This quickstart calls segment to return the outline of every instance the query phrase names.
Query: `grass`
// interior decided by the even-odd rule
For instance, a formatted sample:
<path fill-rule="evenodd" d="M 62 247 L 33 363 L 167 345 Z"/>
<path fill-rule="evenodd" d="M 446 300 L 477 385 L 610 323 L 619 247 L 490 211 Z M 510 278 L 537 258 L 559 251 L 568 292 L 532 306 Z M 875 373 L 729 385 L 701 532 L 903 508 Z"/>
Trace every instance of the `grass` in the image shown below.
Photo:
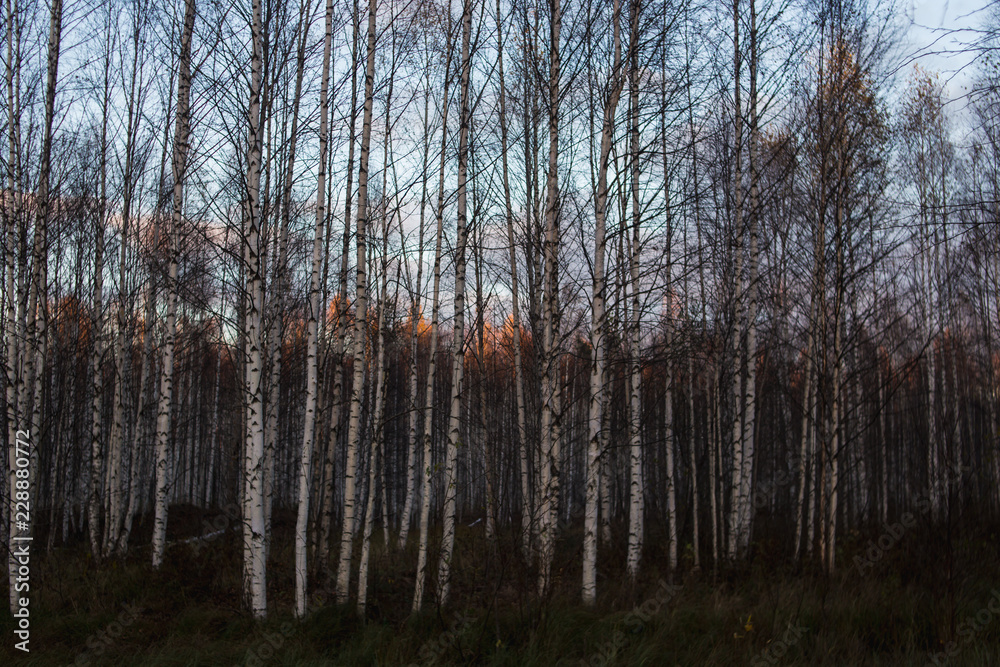
<path fill-rule="evenodd" d="M 491 547 L 477 528 L 458 532 L 453 606 L 410 615 L 415 556 L 413 543 L 403 552 L 375 543 L 366 619 L 334 605 L 315 605 L 301 622 L 292 616 L 291 517 L 277 516 L 269 568 L 269 619 L 257 624 L 243 611 L 240 599 L 240 543 L 233 532 L 196 551 L 187 545 L 172 546 L 160 572 L 148 567 L 148 547 L 135 549 L 126 559 L 97 565 L 81 544 L 31 556 L 31 653 L 15 651 L 14 619 L 6 612 L 0 618 L 0 665 L 112 665 L 116 666 L 287 665 L 392 666 L 416 664 L 505 666 L 610 665 L 1000 665 L 1000 580 L 996 533 L 971 527 L 950 541 L 927 529 L 914 529 L 863 574 L 852 559 L 865 552 L 868 536 L 845 535 L 838 573 L 831 577 L 791 564 L 770 552 L 779 543 L 758 542 L 747 565 L 713 574 L 686 567 L 675 581 L 660 569 L 659 535 L 650 535 L 642 575 L 635 584 L 623 583 L 621 550 L 603 550 L 599 605 L 587 609 L 578 603 L 580 531 L 569 528 L 555 558 L 553 594 L 543 601 L 532 594 L 533 573 L 521 562 L 511 536 Z M 177 521 L 177 533 L 198 534 L 182 517 Z"/>

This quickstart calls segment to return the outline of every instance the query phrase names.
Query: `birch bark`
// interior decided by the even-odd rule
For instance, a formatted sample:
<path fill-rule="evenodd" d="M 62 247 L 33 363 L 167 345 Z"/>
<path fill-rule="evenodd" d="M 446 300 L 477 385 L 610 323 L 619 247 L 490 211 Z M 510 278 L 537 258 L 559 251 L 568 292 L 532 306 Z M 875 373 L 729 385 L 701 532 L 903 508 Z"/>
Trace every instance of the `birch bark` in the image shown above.
<path fill-rule="evenodd" d="M 191 70 L 191 45 L 195 19 L 195 0 L 185 0 L 185 16 L 181 39 L 172 168 L 173 174 L 173 209 L 169 229 L 170 257 L 168 270 L 166 327 L 156 423 L 155 512 L 152 546 L 152 564 L 155 569 L 161 565 L 165 550 L 168 507 L 167 499 L 171 401 L 173 396 L 174 349 L 176 326 L 178 260 L 178 235 L 183 209 L 183 188 L 185 184 L 189 141 Z"/>
<path fill-rule="evenodd" d="M 456 272 L 455 277 L 454 318 L 452 349 L 452 381 L 448 439 L 445 465 L 443 530 L 438 572 L 438 601 L 442 606 L 448 603 L 451 579 L 451 561 L 454 551 L 457 480 L 456 462 L 459 448 L 466 445 L 460 442 L 460 418 L 464 387 L 466 257 L 467 233 L 467 187 L 470 117 L 470 86 L 471 64 L 470 44 L 472 29 L 472 0 L 463 0 L 462 24 L 460 113 L 457 196 L 457 221 L 455 255 Z"/>
<path fill-rule="evenodd" d="M 615 0 L 613 6 L 612 25 L 614 61 L 604 105 L 595 207 L 595 226 L 592 301 L 591 342 L 592 356 L 588 420 L 588 433 L 582 595 L 583 602 L 588 605 L 596 604 L 596 581 L 598 510 L 602 480 L 602 451 L 603 410 L 605 387 L 605 328 L 606 324 L 605 303 L 605 240 L 608 191 L 607 177 L 614 132 L 614 120 L 622 86 L 620 32 L 620 1 Z"/>
<path fill-rule="evenodd" d="M 353 344 L 353 379 L 351 407 L 348 425 L 348 446 L 345 475 L 342 528 L 336 590 L 336 599 L 339 604 L 345 604 L 348 600 L 355 529 L 355 516 L 357 459 L 361 436 L 360 421 L 364 386 L 365 345 L 368 297 L 367 292 L 367 243 L 369 159 L 374 90 L 375 45 L 376 37 L 376 0 L 369 0 L 364 110 L 359 163 L 359 184 L 356 228 L 357 266 L 354 337 Z"/>
<path fill-rule="evenodd" d="M 328 153 L 328 96 L 332 38 L 333 0 L 326 0 L 325 31 L 320 99 L 320 125 L 319 132 L 320 158 L 317 179 L 316 216 L 314 232 L 307 327 L 306 391 L 305 415 L 300 468 L 297 518 L 295 536 L 295 615 L 300 618 L 306 614 L 307 574 L 306 551 L 310 496 L 310 484 L 318 389 L 318 318 L 320 314 L 320 273 L 326 215 L 326 168 Z M 296 88 L 298 93 L 301 86 L 301 72 L 300 68 Z"/>
<path fill-rule="evenodd" d="M 451 39 L 451 23 L 449 14 L 446 36 L 446 46 L 444 88 L 442 106 L 442 131 L 438 181 L 438 190 L 436 212 L 436 232 L 433 271 L 432 309 L 426 394 L 424 409 L 423 457 L 418 555 L 412 612 L 417 612 L 421 609 L 425 590 L 427 586 L 427 574 L 430 506 L 432 501 L 433 455 L 433 400 L 437 361 L 437 352 L 439 333 L 441 264 L 445 194 L 444 190 L 446 157 L 452 46 Z"/>

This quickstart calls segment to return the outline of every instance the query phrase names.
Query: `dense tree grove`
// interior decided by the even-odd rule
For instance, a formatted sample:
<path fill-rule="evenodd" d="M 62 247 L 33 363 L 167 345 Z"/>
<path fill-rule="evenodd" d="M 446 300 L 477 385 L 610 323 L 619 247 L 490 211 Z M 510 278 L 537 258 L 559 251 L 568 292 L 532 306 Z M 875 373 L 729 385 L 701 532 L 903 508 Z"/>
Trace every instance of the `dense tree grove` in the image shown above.
<path fill-rule="evenodd" d="M 840 547 L 848 534 L 878 530 L 910 510 L 941 526 L 969 515 L 1000 518 L 1000 131 L 999 16 L 982 11 L 973 91 L 952 101 L 940 76 L 909 64 L 899 12 L 865 0 L 546 0 L 205 1 L 107 0 L 94 6 L 67 0 L 8 0 L 4 9 L 3 190 L 3 403 L 10 475 L 2 487 L 4 544 L 33 531 L 36 549 L 78 544 L 101 562 L 143 547 L 155 569 L 184 534 L 169 523 L 180 508 L 224 510 L 241 538 L 245 605 L 256 618 L 268 615 L 275 516 L 294 516 L 295 612 L 306 615 L 311 591 L 326 588 L 364 614 L 375 556 L 397 551 L 412 559 L 412 609 L 447 603 L 463 559 L 455 541 L 475 532 L 510 552 L 546 597 L 556 578 L 574 578 L 584 604 L 596 603 L 606 577 L 638 577 L 651 559 L 676 572 L 727 567 L 752 559 L 760 540 L 780 540 L 785 558 L 831 573 L 845 565 Z M 30 495 L 31 526 L 15 518 L 13 500 Z M 16 441 L 30 435 L 31 466 L 19 468 Z M 10 557 L 11 606 L 17 565 Z"/>

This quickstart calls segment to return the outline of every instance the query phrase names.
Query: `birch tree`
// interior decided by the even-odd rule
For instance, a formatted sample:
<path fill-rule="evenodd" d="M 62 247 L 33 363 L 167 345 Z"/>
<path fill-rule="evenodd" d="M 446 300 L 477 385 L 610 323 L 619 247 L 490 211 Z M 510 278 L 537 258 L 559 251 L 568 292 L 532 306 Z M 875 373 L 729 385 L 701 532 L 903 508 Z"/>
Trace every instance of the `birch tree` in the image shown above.
<path fill-rule="evenodd" d="M 549 592 L 551 581 L 551 569 L 556 537 L 559 495 L 560 431 L 561 357 L 558 350 L 559 332 L 559 280 L 558 276 L 559 220 L 560 210 L 558 176 L 560 77 L 561 59 L 560 51 L 561 11 L 560 0 L 549 0 L 550 30 L 548 88 L 548 164 L 546 180 L 544 306 L 542 317 L 542 373 L 541 457 L 540 474 L 542 500 L 541 504 L 540 559 L 538 586 L 539 594 L 544 595 Z"/>
<path fill-rule="evenodd" d="M 333 19 L 333 0 L 327 0 L 326 4 L 322 78 L 320 91 L 319 162 L 316 199 L 316 217 L 313 242 L 307 327 L 307 365 L 305 415 L 299 479 L 299 499 L 295 538 L 296 616 L 301 617 L 306 613 L 307 571 L 306 554 L 310 496 L 311 462 L 315 427 L 318 386 L 318 318 L 320 310 L 320 274 L 326 213 L 325 203 L 326 167 L 328 155 L 328 101 Z"/>
<path fill-rule="evenodd" d="M 439 333 L 441 267 L 445 197 L 445 174 L 451 67 L 452 49 L 452 25 L 450 12 L 445 20 L 445 57 L 441 128 L 441 146 L 439 158 L 437 203 L 435 216 L 436 222 L 434 260 L 432 270 L 433 278 L 428 370 L 426 384 L 426 396 L 424 406 L 423 458 L 418 553 L 412 612 L 418 612 L 422 608 L 425 590 L 428 586 L 427 577 L 428 552 L 430 525 L 430 512 L 432 488 L 433 402 Z"/>
<path fill-rule="evenodd" d="M 99 561 L 103 552 L 100 517 L 101 497 L 104 487 L 102 408 L 104 389 L 103 363 L 105 350 L 104 323 L 104 290 L 103 286 L 107 190 L 108 127 L 111 90 L 111 54 L 115 41 L 111 34 L 111 15 L 109 11 L 106 21 L 106 33 L 108 40 L 103 59 L 102 85 L 100 93 L 101 115 L 99 171 L 99 197 L 96 208 L 96 226 L 94 259 L 92 352 L 91 365 L 91 446 L 90 495 L 88 513 L 88 525 L 92 556 Z"/>
<path fill-rule="evenodd" d="M 595 206 L 595 227 L 591 319 L 591 340 L 592 360 L 589 403 L 586 496 L 582 596 L 585 604 L 592 605 L 596 603 L 596 581 L 598 506 L 601 485 L 610 483 L 601 476 L 602 458 L 605 454 L 602 447 L 603 415 L 605 384 L 605 260 L 607 204 L 609 191 L 608 174 L 614 131 L 614 123 L 618 102 L 623 85 L 620 38 L 620 2 L 615 0 L 612 11 L 612 37 L 613 63 L 603 103 L 603 113 Z"/>
<path fill-rule="evenodd" d="M 445 490 L 442 540 L 439 560 L 438 581 L 438 602 L 442 605 L 447 604 L 450 592 L 451 564 L 454 550 L 456 497 L 457 487 L 456 466 L 459 447 L 465 446 L 460 441 L 460 417 L 463 394 L 463 383 L 465 352 L 465 285 L 467 230 L 467 181 L 468 175 L 470 116 L 470 90 L 471 60 L 470 45 L 472 29 L 472 0 L 464 0 L 462 16 L 461 75 L 457 199 L 457 221 L 455 255 L 455 278 L 454 317 L 452 351 L 452 383 L 444 484 Z"/>
<path fill-rule="evenodd" d="M 12 199 L 4 208 L 4 223 L 6 239 L 5 264 L 4 376 L 7 428 L 7 467 L 6 501 L 4 511 L 4 544 L 12 555 L 16 522 L 9 499 L 16 498 L 17 480 L 25 477 L 18 475 L 16 462 L 19 431 L 18 425 L 23 413 L 18 410 L 18 397 L 23 390 L 20 385 L 23 380 L 19 362 L 24 353 L 19 334 L 23 314 L 18 307 L 20 301 L 17 258 L 14 240 L 24 226 L 21 198 L 14 194 L 20 190 L 20 85 L 19 59 L 15 62 L 15 41 L 20 48 L 20 28 L 16 3 L 9 2 L 6 11 L 7 27 L 5 81 L 7 89 L 7 127 L 8 141 L 6 182 Z M 13 614 L 19 607 L 16 592 L 17 563 L 11 554 L 8 560 L 9 607 Z"/>
<path fill-rule="evenodd" d="M 642 437 L 640 413 L 641 376 L 640 369 L 640 321 L 641 307 L 639 279 L 640 231 L 641 216 L 639 190 L 639 75 L 638 71 L 639 29 L 639 5 L 633 0 L 630 10 L 629 83 L 629 156 L 631 208 L 631 233 L 628 237 L 628 274 L 631 302 L 628 325 L 628 367 L 626 381 L 628 412 L 629 456 L 629 510 L 627 568 L 629 576 L 634 580 L 637 574 L 644 540 L 644 519 L 645 515 L 643 478 Z"/>
<path fill-rule="evenodd" d="M 267 612 L 266 591 L 266 576 L 265 457 L 263 370 L 263 328 L 262 319 L 264 292 L 261 223 L 261 161 L 263 136 L 261 99 L 263 59 L 263 33 L 261 0 L 252 0 L 251 65 L 246 154 L 246 195 L 243 212 L 244 235 L 243 242 L 243 261 L 247 287 L 244 304 L 245 320 L 245 365 L 244 392 L 246 404 L 243 469 L 244 494 L 243 523 L 244 594 L 254 618 L 264 618 Z"/>
<path fill-rule="evenodd" d="M 511 297 L 511 327 L 514 367 L 514 376 L 517 417 L 516 443 L 518 455 L 521 498 L 521 544 L 524 557 L 530 559 L 531 543 L 531 533 L 530 518 L 532 514 L 528 446 L 526 440 L 526 407 L 521 342 L 520 301 L 516 246 L 514 238 L 514 220 L 507 152 L 509 144 L 507 117 L 507 93 L 503 59 L 504 43 L 500 4 L 498 0 L 496 10 L 498 45 L 499 110 L 499 122 L 501 134 L 501 154 L 504 207 L 510 271 Z"/>
<path fill-rule="evenodd" d="M 131 225 L 137 189 L 142 172 L 139 142 L 142 116 L 140 112 L 149 84 L 142 71 L 146 56 L 142 41 L 147 25 L 140 5 L 131 12 L 132 30 L 128 40 L 131 48 L 131 62 L 128 71 L 128 91 L 126 99 L 124 162 L 122 166 L 121 228 L 120 235 L 117 318 L 114 354 L 115 369 L 112 426 L 110 448 L 108 518 L 108 538 L 104 547 L 105 557 L 113 552 L 124 553 L 124 545 L 118 546 L 124 533 L 126 542 L 128 529 L 121 526 L 128 498 L 122 498 L 126 457 L 134 452 L 135 448 L 127 446 L 125 419 L 125 384 L 127 368 L 125 350 L 127 334 L 128 264 L 128 251 L 132 229 Z M 128 466 L 129 475 L 136 476 L 134 466 Z"/>
<path fill-rule="evenodd" d="M 163 346 L 163 357 L 156 425 L 156 495 L 153 540 L 153 567 L 158 568 L 162 563 L 166 545 L 168 468 L 171 402 L 173 395 L 174 350 L 176 326 L 178 260 L 178 236 L 183 214 L 184 191 L 189 143 L 191 71 L 191 46 L 195 20 L 195 0 L 186 0 L 184 22 L 181 36 L 175 129 L 174 134 L 172 166 L 173 182 L 173 209 L 168 230 L 170 250 L 167 281 L 167 311 L 165 321 L 166 330 Z"/>
<path fill-rule="evenodd" d="M 367 312 L 367 283 L 366 226 L 368 219 L 368 177 L 374 84 L 376 29 L 376 0 L 369 0 L 369 8 L 363 120 L 359 162 L 358 201 L 356 224 L 357 266 L 353 363 L 353 379 L 351 405 L 348 426 L 348 447 L 344 486 L 343 519 L 336 590 L 336 600 L 341 604 L 348 602 L 355 523 L 355 517 L 357 457 L 361 439 L 360 420 L 364 386 L 365 344 Z"/>
<path fill-rule="evenodd" d="M 319 571 L 324 577 L 328 574 L 330 545 L 333 532 L 334 488 L 334 463 L 335 449 L 342 430 L 341 399 L 343 391 L 348 309 L 347 297 L 353 186 L 354 156 L 356 140 L 358 39 L 360 31 L 359 6 L 356 0 L 353 4 L 352 19 L 351 84 L 350 119 L 348 125 L 348 155 L 345 196 L 345 211 L 342 241 L 341 262 L 338 281 L 337 314 L 335 330 L 334 369 L 333 387 L 330 402 L 330 420 L 324 460 L 323 479 L 323 496 L 319 522 L 316 553 Z"/>

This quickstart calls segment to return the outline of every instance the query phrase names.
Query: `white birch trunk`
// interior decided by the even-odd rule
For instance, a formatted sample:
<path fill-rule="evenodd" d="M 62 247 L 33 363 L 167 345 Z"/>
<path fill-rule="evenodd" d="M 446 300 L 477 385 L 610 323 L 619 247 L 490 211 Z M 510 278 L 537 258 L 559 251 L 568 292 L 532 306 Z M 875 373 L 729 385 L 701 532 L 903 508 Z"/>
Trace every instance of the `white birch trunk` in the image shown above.
<path fill-rule="evenodd" d="M 748 212 L 750 244 L 748 258 L 748 274 L 746 324 L 746 346 L 745 350 L 746 376 L 741 409 L 743 420 L 743 430 L 741 442 L 743 452 L 740 474 L 740 513 L 738 518 L 737 549 L 742 554 L 748 550 L 753 518 L 752 511 L 752 481 L 755 444 L 754 439 L 756 407 L 756 324 L 758 292 L 758 238 L 759 192 L 757 154 L 758 132 L 757 105 L 757 61 L 756 6 L 754 0 L 750 0 L 751 25 L 750 30 L 750 145 L 749 149 L 750 193 L 750 208 Z"/>
<path fill-rule="evenodd" d="M 689 439 L 692 494 L 692 532 L 693 566 L 696 572 L 701 569 L 700 552 L 698 478 L 697 451 L 697 430 L 695 426 L 695 395 L 696 387 L 694 377 L 693 340 L 689 340 L 687 371 L 687 410 L 690 435 Z M 688 308 L 684 308 L 686 312 L 690 312 Z"/>
<path fill-rule="evenodd" d="M 666 358 L 664 421 L 665 429 L 665 459 L 666 495 L 668 526 L 668 567 L 670 571 L 676 571 L 678 559 L 678 537 L 675 462 L 676 430 L 674 420 L 674 370 L 672 360 L 674 342 L 673 309 L 674 288 L 672 270 L 673 218 L 670 194 L 671 185 L 667 158 L 666 87 L 665 81 L 661 88 L 661 148 L 663 164 L 666 235 L 664 246 L 665 274 L 666 286 L 664 304 L 664 343 Z M 696 481 L 694 461 L 694 448 L 691 444 L 692 479 Z M 696 504 L 696 482 L 691 485 L 695 495 L 694 508 Z M 638 170 L 636 164 L 633 168 L 636 174 Z M 636 251 L 638 248 L 638 238 L 636 238 Z M 696 527 L 697 516 L 693 519 Z M 697 552 L 697 539 L 694 543 Z M 698 532 L 695 527 L 695 539 Z M 633 191 L 638 195 L 633 184 Z"/>
<path fill-rule="evenodd" d="M 15 249 L 16 230 L 21 226 L 22 202 L 19 195 L 18 158 L 20 130 L 19 96 L 15 92 L 14 45 L 16 31 L 20 42 L 20 33 L 13 28 L 15 7 L 14 3 L 7 3 L 7 50 L 6 73 L 8 112 L 8 190 L 11 194 L 11 206 L 6 207 L 5 228 L 7 241 L 5 245 L 6 273 L 4 337 L 4 374 L 7 426 L 7 501 L 15 497 L 18 476 L 16 461 L 17 456 L 18 424 L 23 415 L 18 410 L 18 398 L 22 376 L 19 360 L 21 355 L 21 340 L 17 334 L 23 315 L 17 307 L 20 300 L 19 283 L 15 276 L 19 269 Z M 4 509 L 5 529 L 4 543 L 9 553 L 13 550 L 16 524 L 14 507 L 9 501 Z M 16 588 L 17 562 L 13 557 L 8 558 L 9 607 L 12 614 L 19 608 Z"/>
<path fill-rule="evenodd" d="M 722 478 L 721 467 L 721 439 L 720 435 L 721 423 L 720 403 L 721 399 L 721 364 L 717 364 L 714 376 L 708 380 L 709 410 L 709 435 L 710 498 L 712 541 L 712 553 L 713 567 L 717 568 L 720 560 L 722 545 L 722 532 L 724 528 L 724 522 L 722 518 L 723 509 L 720 501 L 723 497 L 720 491 L 719 483 Z"/>
<path fill-rule="evenodd" d="M 451 26 L 449 21 L 446 37 L 446 50 L 445 77 L 442 107 L 442 130 L 436 213 L 436 234 L 433 272 L 432 309 L 428 368 L 426 385 L 425 414 L 423 441 L 423 456 L 418 554 L 412 611 L 416 613 L 421 610 L 425 590 L 427 586 L 427 575 L 430 509 L 432 498 L 433 391 L 436 372 L 439 325 L 441 268 L 441 257 L 443 234 L 443 220 L 445 197 L 444 185 L 445 173 L 451 66 Z"/>
<path fill-rule="evenodd" d="M 195 18 L 195 0 L 185 0 L 185 19 L 181 38 L 175 131 L 173 151 L 173 209 L 169 231 L 170 245 L 170 261 L 168 270 L 166 328 L 157 413 L 156 440 L 156 476 L 155 511 L 152 550 L 152 564 L 155 569 L 161 565 L 165 549 L 168 507 L 167 500 L 170 423 L 170 407 L 173 395 L 174 346 L 176 331 L 178 230 L 180 226 L 183 207 L 183 188 L 186 174 L 190 107 L 189 103 L 191 82 L 191 44 Z"/>
<path fill-rule="evenodd" d="M 664 412 L 665 430 L 665 465 L 668 530 L 668 567 L 670 571 L 676 571 L 678 559 L 678 533 L 676 499 L 675 464 L 675 439 L 673 397 L 673 369 L 669 359 L 673 347 L 671 277 L 670 254 L 670 243 L 668 239 L 666 252 L 667 276 L 667 288 L 665 326 L 665 346 L 667 353 Z"/>
<path fill-rule="evenodd" d="M 31 274 L 23 334 L 26 343 L 22 362 L 27 380 L 19 385 L 20 393 L 17 412 L 21 420 L 15 433 L 9 444 L 10 483 L 8 500 L 16 498 L 18 479 L 16 472 L 15 457 L 18 439 L 27 440 L 29 462 L 27 483 L 29 499 L 37 496 L 36 481 L 41 420 L 41 402 L 47 344 L 47 231 L 50 203 L 51 156 L 56 87 L 60 51 L 63 5 L 61 0 L 53 0 L 51 5 L 47 60 L 44 128 L 39 166 Z M 11 613 L 18 609 L 15 583 L 19 564 L 13 548 L 15 542 L 32 539 L 32 514 L 28 512 L 27 521 L 18 523 L 14 505 L 9 523 L 8 566 Z M 22 422 L 31 415 L 26 425 Z"/>
<path fill-rule="evenodd" d="M 558 136 L 559 120 L 561 0 L 550 0 L 550 41 L 548 95 L 548 128 L 549 140 L 546 185 L 546 206 L 545 259 L 542 356 L 543 369 L 542 386 L 543 391 L 540 470 L 542 499 L 541 503 L 539 594 L 545 596 L 550 590 L 551 568 L 555 545 L 559 487 L 559 431 L 558 426 L 559 394 L 561 382 L 560 357 L 557 349 L 559 336 L 558 317 L 558 255 L 559 245 L 558 222 L 559 209 L 558 170 Z"/>
<path fill-rule="evenodd" d="M 343 391 L 345 341 L 347 330 L 346 320 L 348 311 L 347 296 L 354 161 L 357 101 L 357 64 L 359 28 L 358 4 L 355 0 L 352 13 L 352 42 L 351 99 L 348 146 L 348 155 L 345 200 L 346 200 L 337 304 L 336 341 L 334 355 L 334 375 L 329 424 L 322 479 L 323 497 L 319 520 L 320 525 L 317 537 L 316 557 L 318 572 L 325 577 L 329 574 L 329 553 L 332 540 L 335 484 L 334 465 L 335 453 L 342 429 L 341 399 Z"/>
<path fill-rule="evenodd" d="M 457 221 L 455 257 L 456 272 L 455 277 L 454 318 L 452 349 L 452 381 L 448 440 L 446 453 L 443 528 L 438 573 L 438 603 L 445 606 L 449 600 L 451 577 L 451 562 L 454 551 L 457 480 L 456 461 L 460 444 L 460 415 L 464 386 L 466 254 L 467 234 L 467 184 L 470 114 L 469 86 L 471 71 L 470 45 L 472 29 L 472 0 L 464 0 L 462 17 L 461 86 L 457 196 Z"/>
<path fill-rule="evenodd" d="M 500 4 L 498 0 L 496 10 L 498 39 L 501 43 L 498 49 L 498 57 L 500 92 L 499 106 L 501 137 L 502 174 L 504 194 L 505 216 L 511 278 L 511 327 L 514 361 L 514 374 L 517 417 L 517 435 L 515 443 L 517 447 L 521 488 L 521 543 L 523 556 L 530 559 L 531 532 L 530 519 L 532 513 L 529 480 L 528 454 L 525 440 L 526 430 L 526 415 L 521 348 L 519 300 L 519 289 L 516 252 L 513 224 L 513 210 L 511 198 L 507 152 L 508 144 L 508 135 L 506 111 L 506 89 L 504 72 L 501 15 Z"/>
<path fill-rule="evenodd" d="M 727 537 L 727 554 L 730 561 L 735 559 L 739 551 L 740 522 L 744 503 L 742 477 L 744 467 L 743 430 L 744 405 L 742 364 L 744 351 L 743 326 L 743 290 L 742 263 L 744 248 L 743 231 L 742 120 L 743 110 L 741 100 L 741 57 L 739 37 L 740 16 L 738 0 L 734 0 L 733 6 L 734 76 L 734 134 L 735 148 L 733 158 L 733 232 L 735 236 L 734 248 L 733 295 L 732 357 L 731 361 L 733 420 L 731 441 L 732 461 L 730 480 L 731 495 Z"/>
<path fill-rule="evenodd" d="M 243 528 L 245 595 L 253 617 L 260 619 L 266 617 L 266 533 L 267 529 L 265 503 L 265 421 L 263 387 L 263 335 L 262 318 L 264 301 L 262 243 L 261 235 L 262 215 L 260 200 L 261 155 L 262 151 L 261 103 L 263 36 L 261 0 L 253 0 L 251 33 L 252 44 L 247 144 L 247 199 L 244 212 L 246 230 L 244 252 L 247 287 L 245 333 L 246 376 L 244 382 L 246 407 L 244 455 L 244 505 Z"/>
<path fill-rule="evenodd" d="M 424 92 L 423 135 L 422 189 L 421 194 L 417 259 L 417 272 L 415 284 L 411 285 L 410 342 L 410 409 L 408 413 L 408 445 L 406 475 L 406 490 L 398 540 L 399 548 L 405 549 L 408 539 L 414 504 L 417 460 L 417 449 L 419 442 L 418 429 L 419 341 L 419 326 L 422 319 L 421 306 L 426 202 L 427 198 L 427 173 L 430 143 L 429 128 L 429 82 Z M 404 261 L 408 267 L 409 259 L 404 246 Z"/>
<path fill-rule="evenodd" d="M 639 323 L 638 319 L 639 301 L 637 293 L 638 273 L 638 263 L 636 243 L 633 239 L 630 243 L 630 269 L 632 284 L 632 303 L 629 314 L 630 318 L 629 329 L 629 362 L 626 379 L 629 455 L 629 512 L 627 562 L 626 567 L 630 578 L 634 580 L 637 574 L 643 545 L 644 491 L 643 485 L 642 466 L 640 407 L 641 377 L 640 372 L 638 334 Z"/>
<path fill-rule="evenodd" d="M 614 0 L 612 24 L 614 52 L 614 64 L 604 105 L 595 210 L 595 229 L 592 298 L 591 341 L 592 358 L 588 419 L 588 444 L 586 462 L 586 487 L 582 595 L 583 604 L 590 605 L 596 604 L 596 575 L 598 528 L 598 508 L 602 478 L 603 456 L 602 443 L 605 366 L 605 247 L 606 212 L 608 195 L 607 175 L 614 132 L 614 120 L 621 90 L 620 5 L 619 0 Z"/>
<path fill-rule="evenodd" d="M 146 283 L 144 296 L 145 308 L 143 322 L 146 329 L 143 336 L 143 345 L 137 397 L 132 422 L 132 437 L 129 458 L 128 490 L 124 501 L 125 513 L 122 519 L 122 526 L 117 543 L 117 552 L 122 555 L 126 555 L 132 524 L 132 519 L 137 511 L 139 501 L 139 485 L 140 477 L 138 471 L 144 433 L 144 417 L 148 379 L 151 374 L 150 366 L 155 366 L 154 351 L 152 345 L 152 325 L 156 308 L 157 295 L 154 289 L 154 281 L 150 279 Z M 162 186 L 165 182 L 165 176 L 169 146 L 169 124 L 164 124 L 158 183 Z M 166 205 L 165 196 L 157 199 L 154 217 L 157 223 L 153 225 L 153 247 L 159 247 L 161 226 L 159 220 Z M 141 234 L 140 226 L 137 222 L 135 234 L 137 244 Z M 124 296 L 119 316 L 124 323 Z M 173 67 L 171 67 L 170 84 L 167 88 L 173 90 Z M 126 427 L 123 422 L 121 429 L 123 444 L 125 440 Z M 126 196 L 126 204 L 130 204 L 131 198 Z M 120 401 L 116 396 L 116 408 Z M 124 405 L 122 405 L 123 417 L 124 421 Z M 121 386 L 120 377 L 117 386 Z M 125 280 L 122 276 L 122 287 Z M 123 228 L 123 240 L 125 232 Z M 158 389 L 159 385 L 153 385 Z"/>
<path fill-rule="evenodd" d="M 316 216 L 313 242 L 307 330 L 306 387 L 305 419 L 300 463 L 297 517 L 295 536 L 295 615 L 300 618 L 306 614 L 307 576 L 308 572 L 306 558 L 310 495 L 310 484 L 318 389 L 318 318 L 320 314 L 320 275 L 326 214 L 326 168 L 328 153 L 328 96 L 332 38 L 333 0 L 327 0 L 326 7 L 322 78 L 320 93 L 320 126 L 319 131 L 320 157 L 317 181 Z M 300 25 L 303 32 L 305 28 L 300 14 Z M 297 80 L 301 82 L 301 69 Z M 301 45 L 305 41 L 303 34 Z"/>
<path fill-rule="evenodd" d="M 344 487 L 343 518 L 336 588 L 336 599 L 339 605 L 348 601 L 355 527 L 357 457 L 361 438 L 360 421 L 364 385 L 365 344 L 367 313 L 367 270 L 368 174 L 373 101 L 376 27 L 376 0 L 369 0 L 369 14 L 367 38 L 367 53 L 365 73 L 365 93 L 362 134 L 359 164 L 359 179 L 356 241 L 357 245 L 357 267 L 353 361 L 353 380 L 351 406 L 348 427 L 348 446 Z"/>
<path fill-rule="evenodd" d="M 629 273 L 631 304 L 628 322 L 629 350 L 628 354 L 629 362 L 626 387 L 628 407 L 629 457 L 629 516 L 627 562 L 626 567 L 630 578 L 634 581 L 637 574 L 643 546 L 644 502 L 644 492 L 642 474 L 643 465 L 640 408 L 641 377 L 640 372 L 640 326 L 639 265 L 640 216 L 639 190 L 638 55 L 639 26 L 638 7 L 633 1 L 631 8 L 629 87 L 630 96 L 629 115 L 630 148 L 631 232 L 628 243 Z"/>
<path fill-rule="evenodd" d="M 100 200 L 98 204 L 94 265 L 93 300 L 94 311 L 92 333 L 93 348 L 91 362 L 91 453 L 90 488 L 88 519 L 91 554 L 98 563 L 103 553 L 102 547 L 100 514 L 102 493 L 106 491 L 104 487 L 104 462 L 102 456 L 102 414 L 104 387 L 102 362 L 105 350 L 103 284 L 105 241 L 105 212 L 107 197 L 107 128 L 110 87 L 110 57 L 105 59 L 102 117 L 100 171 Z"/>
<path fill-rule="evenodd" d="M 808 331 L 804 376 L 804 393 L 802 405 L 802 412 L 800 446 L 798 471 L 799 481 L 796 505 L 796 527 L 794 551 L 796 561 L 800 556 L 803 541 L 811 541 L 811 535 L 804 532 L 804 526 L 805 518 L 804 514 L 805 502 L 809 492 L 810 484 L 807 465 L 810 455 L 810 436 L 813 429 L 813 403 L 814 399 L 812 394 L 813 378 L 813 363 L 815 335 L 814 325 L 816 313 L 815 299 L 812 295 L 807 323 Z"/>
<path fill-rule="evenodd" d="M 375 398 L 373 411 L 375 427 L 370 452 L 368 489 L 359 568 L 357 607 L 358 615 L 364 619 L 366 607 L 368 574 L 374 518 L 378 465 L 383 458 L 385 430 L 384 410 L 385 402 L 385 348 L 386 344 L 385 327 L 385 312 L 387 297 L 387 239 L 388 231 L 385 212 L 383 211 L 382 237 L 383 241 L 383 252 L 381 266 L 381 287 L 379 296 L 378 319 L 377 328 L 378 334 L 376 367 Z"/>

